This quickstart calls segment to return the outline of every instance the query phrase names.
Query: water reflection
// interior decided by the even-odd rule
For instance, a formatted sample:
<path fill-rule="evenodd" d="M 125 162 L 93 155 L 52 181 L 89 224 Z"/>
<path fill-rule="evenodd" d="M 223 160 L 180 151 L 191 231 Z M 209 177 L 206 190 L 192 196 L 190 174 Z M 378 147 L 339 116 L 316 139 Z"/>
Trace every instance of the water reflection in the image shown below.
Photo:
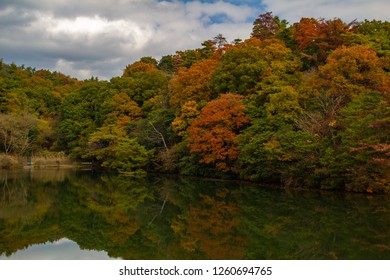
<path fill-rule="evenodd" d="M 82 260 L 107 260 L 111 259 L 105 251 L 101 252 L 93 250 L 85 250 L 81 249 L 77 243 L 66 238 L 61 239 L 53 242 L 49 241 L 43 244 L 36 244 L 32 245 L 27 249 L 18 251 L 8 257 L 1 255 L 0 260 L 8 259 L 13 260 L 75 260 L 73 259 Z"/>
<path fill-rule="evenodd" d="M 0 172 L 0 254 L 3 258 L 40 259 L 44 258 L 79 259 L 112 258 L 135 259 L 390 259 L 390 197 L 378 196 L 307 193 L 293 193 L 271 190 L 245 183 L 213 181 L 158 176 L 137 180 L 123 177 L 84 171 L 48 170 L 44 172 Z M 57 249 L 64 245 L 68 249 L 56 250 L 60 255 L 43 252 Z"/>

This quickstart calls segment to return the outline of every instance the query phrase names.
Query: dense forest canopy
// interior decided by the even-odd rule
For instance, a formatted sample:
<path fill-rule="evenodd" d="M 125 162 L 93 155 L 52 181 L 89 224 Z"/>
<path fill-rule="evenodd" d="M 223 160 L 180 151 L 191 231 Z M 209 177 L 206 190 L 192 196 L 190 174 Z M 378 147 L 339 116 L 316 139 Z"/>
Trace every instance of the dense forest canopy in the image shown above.
<path fill-rule="evenodd" d="M 230 43 L 221 34 L 200 44 L 201 48 L 190 50 L 178 50 L 175 54 L 162 57 L 159 61 L 151 57 L 144 57 L 126 67 L 121 77 L 115 77 L 108 81 L 100 81 L 96 78 L 80 81 L 57 72 L 7 64 L 0 59 L 0 167 L 9 167 L 15 158 L 63 151 L 72 158 L 92 160 L 109 169 L 138 175 L 148 171 L 169 172 L 188 175 L 234 178 L 263 182 L 278 183 L 288 187 L 301 187 L 368 192 L 390 192 L 390 166 L 390 23 L 377 20 L 345 23 L 340 19 L 325 19 L 303 18 L 298 22 L 290 24 L 269 12 L 259 16 L 254 22 L 251 37 L 245 40 L 237 39 Z"/>

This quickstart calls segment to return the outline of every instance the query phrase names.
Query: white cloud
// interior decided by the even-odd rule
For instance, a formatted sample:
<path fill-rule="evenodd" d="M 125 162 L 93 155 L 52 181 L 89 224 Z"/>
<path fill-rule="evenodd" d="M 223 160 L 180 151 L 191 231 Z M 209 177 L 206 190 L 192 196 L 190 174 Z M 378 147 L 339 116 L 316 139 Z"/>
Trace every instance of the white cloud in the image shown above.
<path fill-rule="evenodd" d="M 150 26 L 141 27 L 141 25 L 133 21 L 120 19 L 118 20 L 109 20 L 97 15 L 92 16 L 81 16 L 74 18 L 62 18 L 58 19 L 51 16 L 39 16 L 37 21 L 34 23 L 34 27 L 30 28 L 32 32 L 39 32 L 39 28 L 43 26 L 47 26 L 45 34 L 53 39 L 58 38 L 66 38 L 71 43 L 76 43 L 91 47 L 103 43 L 106 41 L 116 42 L 119 46 L 126 47 L 130 46 L 137 50 L 142 48 L 149 41 L 152 36 L 153 31 Z"/>

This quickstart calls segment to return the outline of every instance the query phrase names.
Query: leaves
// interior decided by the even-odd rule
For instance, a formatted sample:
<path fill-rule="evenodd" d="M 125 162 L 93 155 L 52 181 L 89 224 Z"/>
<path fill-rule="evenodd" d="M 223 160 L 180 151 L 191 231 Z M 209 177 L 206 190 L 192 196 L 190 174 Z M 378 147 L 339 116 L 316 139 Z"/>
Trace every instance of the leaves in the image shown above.
<path fill-rule="evenodd" d="M 345 23 L 340 19 L 327 20 L 323 19 L 303 18 L 298 23 L 293 24 L 293 36 L 297 43 L 296 47 L 298 52 L 301 52 L 302 57 L 309 60 L 309 63 L 315 67 L 324 63 L 329 52 L 343 45 L 345 36 L 347 34 L 355 29 L 357 24 L 353 21 L 349 23 Z"/>
<path fill-rule="evenodd" d="M 194 101 L 189 101 L 185 103 L 184 103 L 182 107 L 181 108 L 181 114 L 175 118 L 173 122 L 172 123 L 172 127 L 175 133 L 176 133 L 180 136 L 186 136 L 187 134 L 187 129 L 195 119 L 199 116 L 200 112 L 199 112 L 197 103 Z"/>
<path fill-rule="evenodd" d="M 271 12 L 267 12 L 263 14 L 262 14 L 254 21 L 251 36 L 257 38 L 261 40 L 272 38 L 276 36 L 281 30 L 282 29 L 286 27 L 287 22 L 285 21 L 280 21 L 278 17 L 274 17 Z"/>
<path fill-rule="evenodd" d="M 123 172 L 131 172 L 138 171 L 147 165 L 151 152 L 149 152 L 142 146 L 138 144 L 136 140 L 127 138 L 124 131 L 113 126 L 106 126 L 101 128 L 96 132 L 92 134 L 88 142 L 89 153 L 85 157 L 94 158 L 102 163 L 102 166 Z"/>
<path fill-rule="evenodd" d="M 31 152 L 32 144 L 37 129 L 38 121 L 34 116 L 25 112 L 21 114 L 0 114 L 0 142 L 2 149 L 6 154 L 11 153 L 15 153 L 20 155 L 24 155 L 28 152 Z"/>
<path fill-rule="evenodd" d="M 217 99 L 208 103 L 202 110 L 199 119 L 193 121 L 189 129 L 189 148 L 192 153 L 200 153 L 202 157 L 202 162 L 208 164 L 213 163 L 218 170 L 226 172 L 232 170 L 234 161 L 237 159 L 239 153 L 235 141 L 236 136 L 242 127 L 250 121 L 244 116 L 244 106 L 239 95 L 227 93 L 222 95 Z"/>
<path fill-rule="evenodd" d="M 341 47 L 334 51 L 327 59 L 327 64 L 320 68 L 320 73 L 324 86 L 326 87 L 329 94 L 343 94 L 349 97 L 352 97 L 361 92 L 365 91 L 366 89 L 390 92 L 390 78 L 387 73 L 383 70 L 381 61 L 373 50 L 365 46 L 354 46 L 352 47 Z"/>
<path fill-rule="evenodd" d="M 243 40 L 237 39 L 230 45 L 221 33 L 199 44 L 201 48 L 177 51 L 172 55 L 165 55 L 158 61 L 152 57 L 144 57 L 126 66 L 121 77 L 115 77 L 108 81 L 99 81 L 96 77 L 81 82 L 56 72 L 8 65 L 0 61 L 0 105 L 2 134 L 0 152 L 23 154 L 50 150 L 63 151 L 75 158 L 92 158 L 107 168 L 138 173 L 140 169 L 191 175 L 236 178 L 280 183 L 287 187 L 333 188 L 367 192 L 388 192 L 388 119 L 390 87 L 389 23 L 385 21 L 344 22 L 340 19 L 325 19 L 303 18 L 298 22 L 290 24 L 268 12 L 260 15 L 254 22 L 251 37 Z M 22 129 L 23 118 L 28 115 L 25 125 L 34 123 L 30 129 Z M 194 246 L 192 238 L 187 245 Z"/>
<path fill-rule="evenodd" d="M 214 71 L 213 83 L 215 92 L 222 93 L 234 92 L 245 95 L 253 91 L 259 79 L 266 71 L 266 65 L 261 59 L 261 52 L 257 44 L 259 42 L 253 39 L 229 49 L 225 53 L 222 58 L 221 65 Z"/>
<path fill-rule="evenodd" d="M 186 69 L 181 70 L 171 81 L 172 88 L 172 92 L 170 100 L 170 103 L 173 107 L 178 108 L 188 101 L 193 101 L 197 102 L 204 101 L 208 101 L 212 99 L 213 93 L 211 83 L 214 71 L 218 65 L 218 61 L 210 59 L 207 59 L 200 62 L 193 64 L 188 70 Z"/>

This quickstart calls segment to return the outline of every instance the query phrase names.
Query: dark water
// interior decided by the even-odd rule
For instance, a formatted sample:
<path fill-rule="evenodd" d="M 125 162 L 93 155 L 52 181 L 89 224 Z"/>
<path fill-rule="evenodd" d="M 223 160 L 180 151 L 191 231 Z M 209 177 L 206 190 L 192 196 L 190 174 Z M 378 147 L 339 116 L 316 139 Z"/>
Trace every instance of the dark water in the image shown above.
<path fill-rule="evenodd" d="M 247 183 L 228 182 L 155 176 L 140 180 L 86 171 L 55 170 L 20 172 L 0 172 L 0 259 L 106 259 L 110 258 L 133 259 L 370 259 L 390 259 L 390 197 L 383 196 L 310 192 L 298 193 L 275 190 Z"/>

